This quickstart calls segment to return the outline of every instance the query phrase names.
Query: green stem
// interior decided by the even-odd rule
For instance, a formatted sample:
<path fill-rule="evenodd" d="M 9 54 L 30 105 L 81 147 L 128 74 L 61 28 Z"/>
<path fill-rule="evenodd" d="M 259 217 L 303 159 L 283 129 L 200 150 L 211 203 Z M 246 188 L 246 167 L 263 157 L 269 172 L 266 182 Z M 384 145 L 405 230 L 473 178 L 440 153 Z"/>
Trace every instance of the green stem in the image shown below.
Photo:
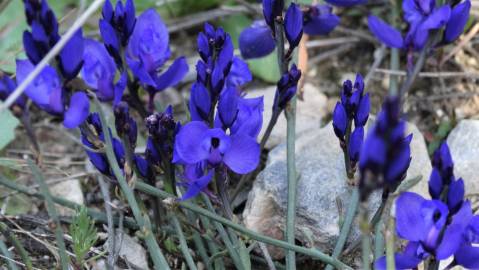
<path fill-rule="evenodd" d="M 4 236 L 14 247 L 21 259 L 25 266 L 28 270 L 32 270 L 33 266 L 30 258 L 28 254 L 20 242 L 15 236 L 14 234 L 10 232 L 8 227 L 5 223 L 1 222 L 0 223 L 0 230 L 1 232 Z"/>
<path fill-rule="evenodd" d="M 370 270 L 371 268 L 370 257 L 371 252 L 370 239 L 369 234 L 370 236 L 370 226 L 368 218 L 367 202 L 361 202 L 360 207 L 360 226 L 362 234 L 362 241 L 361 239 L 362 247 L 362 269 L 365 270 Z"/>
<path fill-rule="evenodd" d="M 173 214 L 170 216 L 172 217 L 172 221 L 176 231 L 176 233 L 179 239 L 180 243 L 180 248 L 183 255 L 190 270 L 195 270 L 197 269 L 194 261 L 191 255 L 182 229 L 177 217 Z"/>
<path fill-rule="evenodd" d="M 166 260 L 159 246 L 151 229 L 151 224 L 147 215 L 142 214 L 132 189 L 130 188 L 118 164 L 115 154 L 113 150 L 112 139 L 110 134 L 108 125 L 98 100 L 95 98 L 95 102 L 99 114 L 106 145 L 106 153 L 109 164 L 125 196 L 132 211 L 134 218 L 141 229 L 144 236 L 147 247 L 156 268 L 159 269 L 170 269 Z"/>
<path fill-rule="evenodd" d="M 384 252 L 384 237 L 382 233 L 382 228 L 383 230 L 384 225 L 382 221 L 379 221 L 374 228 L 374 260 L 376 260 L 383 256 Z"/>
<path fill-rule="evenodd" d="M 394 270 L 396 269 L 395 264 L 395 255 L 394 257 L 395 249 L 394 243 L 395 241 L 395 233 L 394 235 L 395 227 L 395 222 L 394 218 L 390 217 L 388 227 L 386 233 L 386 254 L 387 270 Z"/>
<path fill-rule="evenodd" d="M 284 241 L 272 238 L 261 234 L 246 228 L 238 224 L 220 216 L 212 212 L 187 202 L 177 202 L 179 206 L 189 210 L 212 220 L 216 223 L 221 223 L 255 240 L 279 247 L 285 249 L 294 251 L 311 257 L 322 262 L 330 264 L 339 269 L 344 269 L 351 270 L 353 269 L 337 259 L 335 259 L 316 249 L 303 247 L 288 243 Z M 147 194 L 157 196 L 163 199 L 174 198 L 174 197 L 166 192 L 149 185 L 143 182 L 136 182 L 136 189 Z M 208 206 L 212 206 L 210 200 L 205 200 Z"/>
<path fill-rule="evenodd" d="M 59 254 L 61 266 L 63 270 L 69 270 L 69 258 L 66 252 L 66 248 L 65 243 L 63 237 L 63 232 L 59 218 L 55 207 L 54 202 L 49 191 L 48 186 L 45 181 L 44 178 L 39 169 L 33 162 L 32 160 L 28 159 L 28 164 L 40 188 L 40 190 L 43 195 L 45 199 L 46 204 L 48 213 L 50 217 L 53 221 L 55 225 L 55 234 L 57 245 L 59 250 Z"/>
<path fill-rule="evenodd" d="M 213 269 L 208 267 L 207 262 L 209 261 L 208 255 L 206 249 L 206 248 L 200 235 L 198 231 L 194 230 L 193 231 L 192 237 L 195 245 L 196 250 L 199 254 L 203 262 L 207 267 L 208 270 Z M 196 220 L 194 213 L 188 212 L 190 211 L 185 211 L 186 216 L 188 220 L 191 224 L 195 224 L 195 220 Z"/>
<path fill-rule="evenodd" d="M 209 249 L 211 254 L 215 254 L 219 252 L 221 250 L 220 249 L 214 240 L 209 240 L 207 241 L 208 249 Z M 209 229 L 214 227 L 210 225 L 209 219 L 208 219 L 203 216 L 199 216 L 199 218 L 204 226 L 204 228 L 207 228 L 207 237 L 210 237 L 209 230 Z M 215 260 L 215 267 L 212 269 L 219 270 L 223 270 L 225 269 L 224 262 L 221 260 Z M 190 211 L 185 211 L 187 215 L 193 217 L 197 215 Z M 206 259 L 207 262 L 210 259 Z"/>
<path fill-rule="evenodd" d="M 351 197 L 346 214 L 346 216 L 341 229 L 340 234 L 333 251 L 332 258 L 338 258 L 342 251 L 346 242 L 354 220 L 355 215 L 357 211 L 359 203 L 359 191 L 357 187 L 352 191 Z M 328 265 L 325 270 L 332 270 L 332 265 Z"/>
<path fill-rule="evenodd" d="M 349 149 L 349 144 L 352 128 L 352 119 L 348 121 L 345 137 L 345 142 L 344 140 L 345 146 L 344 144 L 343 150 L 345 166 L 346 171 L 348 179 L 350 180 L 354 179 L 354 173 L 351 165 Z"/>
<path fill-rule="evenodd" d="M 13 270 L 19 270 L 14 262 L 12 253 L 8 250 L 8 248 L 4 242 L 0 239 L 0 250 L 3 255 L 4 256 L 6 257 L 7 265 L 8 265 L 8 269 Z"/>
<path fill-rule="evenodd" d="M 213 222 L 213 223 L 220 235 L 232 259 L 234 264 L 237 269 L 244 269 L 243 266 L 239 253 L 232 243 L 232 241 L 228 235 L 227 231 L 226 231 L 221 222 Z M 202 194 L 203 199 L 207 207 L 210 211 L 208 211 L 204 209 L 198 207 L 198 208 L 215 216 L 217 216 L 214 212 L 214 208 L 209 199 L 206 195 Z M 231 221 L 227 219 L 220 217 L 221 219 L 228 220 L 228 222 L 230 222 L 234 224 L 236 224 Z M 201 213 L 197 212 L 195 213 L 197 213 L 201 215 Z M 158 193 L 156 194 L 152 194 L 155 195 L 159 195 Z M 195 205 L 191 205 L 191 206 L 196 207 Z M 184 207 L 187 209 L 189 208 Z"/>

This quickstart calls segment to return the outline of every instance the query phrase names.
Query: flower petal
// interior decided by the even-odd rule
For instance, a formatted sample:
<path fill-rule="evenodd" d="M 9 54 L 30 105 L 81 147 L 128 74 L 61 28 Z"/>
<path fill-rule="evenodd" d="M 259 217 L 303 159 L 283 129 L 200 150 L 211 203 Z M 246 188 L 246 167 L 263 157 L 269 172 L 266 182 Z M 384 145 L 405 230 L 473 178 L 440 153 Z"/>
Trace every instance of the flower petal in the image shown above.
<path fill-rule="evenodd" d="M 167 88 L 175 85 L 179 83 L 187 73 L 189 69 L 187 62 L 185 57 L 178 57 L 173 63 L 167 70 L 156 79 L 156 90 L 161 91 Z"/>
<path fill-rule="evenodd" d="M 88 117 L 89 111 L 89 100 L 87 96 L 84 92 L 77 92 L 73 94 L 70 100 L 70 105 L 68 109 L 65 113 L 63 123 L 66 128 L 74 128 L 81 124 Z"/>
<path fill-rule="evenodd" d="M 65 45 L 60 53 L 60 69 L 64 77 L 69 80 L 75 78 L 79 72 L 81 68 L 83 63 L 84 41 L 82 31 L 80 28 Z"/>
<path fill-rule="evenodd" d="M 303 29 L 304 32 L 309 35 L 326 35 L 330 33 L 340 22 L 340 18 L 336 15 L 331 13 L 331 6 L 325 5 L 317 5 L 310 8 L 315 12 L 308 13 L 306 19 Z"/>
<path fill-rule="evenodd" d="M 437 168 L 433 167 L 429 180 L 428 185 L 429 189 L 429 193 L 432 199 L 439 199 L 440 196 L 443 189 L 443 185 L 441 176 Z"/>
<path fill-rule="evenodd" d="M 386 23 L 384 21 L 373 15 L 369 15 L 368 18 L 368 25 L 370 30 L 375 36 L 378 39 L 387 46 L 395 48 L 404 48 L 404 41 L 402 36 L 400 32 Z"/>
<path fill-rule="evenodd" d="M 360 152 L 362 145 L 364 137 L 364 131 L 363 127 L 356 127 L 352 133 L 351 136 L 349 143 L 349 148 L 350 158 L 354 163 L 358 161 L 360 156 Z"/>
<path fill-rule="evenodd" d="M 175 142 L 175 150 L 177 153 L 179 159 L 188 164 L 194 164 L 199 162 L 208 158 L 209 152 L 209 148 L 207 149 L 203 146 L 203 142 L 205 139 L 206 134 L 208 130 L 208 126 L 204 122 L 198 121 L 192 121 L 181 128 L 176 137 Z"/>
<path fill-rule="evenodd" d="M 233 59 L 230 71 L 226 80 L 226 85 L 232 87 L 241 86 L 251 81 L 252 79 L 252 75 L 248 67 L 248 64 L 242 60 L 238 57 L 233 57 Z"/>
<path fill-rule="evenodd" d="M 274 51 L 276 44 L 271 31 L 263 21 L 255 21 L 252 25 L 244 29 L 241 33 L 239 37 L 239 46 L 241 54 L 244 59 L 259 58 L 267 55 Z"/>
<path fill-rule="evenodd" d="M 231 144 L 228 150 L 224 154 L 223 161 L 230 169 L 236 173 L 240 174 L 244 174 L 248 173 L 252 171 L 257 167 L 259 163 L 260 153 L 260 149 L 259 145 L 256 140 L 245 134 L 236 134 L 231 136 Z"/>
<path fill-rule="evenodd" d="M 444 37 L 444 42 L 448 43 L 452 42 L 458 38 L 463 32 L 468 20 L 471 7 L 471 1 L 467 0 L 455 6 L 452 11 L 450 18 L 446 26 Z"/>
<path fill-rule="evenodd" d="M 370 110 L 370 102 L 369 93 L 368 93 L 362 97 L 355 115 L 354 118 L 356 127 L 363 126 L 365 125 L 368 119 Z"/>
<path fill-rule="evenodd" d="M 191 88 L 191 91 L 189 103 L 189 108 L 192 120 L 195 121 L 207 121 L 211 108 L 211 99 L 210 95 L 208 91 L 203 84 L 199 83 L 194 83 Z"/>
<path fill-rule="evenodd" d="M 218 116 L 221 121 L 224 128 L 228 128 L 232 125 L 236 118 L 238 111 L 238 96 L 235 88 L 228 88 L 223 90 L 220 96 L 218 104 Z"/>
<path fill-rule="evenodd" d="M 451 7 L 447 4 L 433 11 L 421 25 L 420 28 L 424 29 L 425 30 L 438 29 L 445 25 L 449 20 L 451 13 Z"/>
<path fill-rule="evenodd" d="M 478 269 L 479 267 L 479 247 L 476 247 L 467 245 L 463 245 L 456 252 L 454 257 L 458 264 L 466 268 L 471 269 Z"/>
<path fill-rule="evenodd" d="M 180 201 L 184 201 L 194 197 L 196 196 L 207 187 L 209 183 L 210 183 L 214 173 L 214 170 L 210 170 L 207 174 L 197 179 L 190 181 L 186 184 L 187 186 L 187 190 L 183 195 L 180 200 Z"/>
<path fill-rule="evenodd" d="M 341 139 L 343 138 L 346 132 L 347 124 L 348 124 L 348 120 L 344 106 L 339 102 L 337 102 L 333 114 L 333 125 L 334 131 L 337 137 Z"/>
<path fill-rule="evenodd" d="M 263 113 L 264 107 L 263 96 L 260 97 L 247 99 L 248 98 L 240 98 L 238 104 L 238 112 L 236 120 L 231 128 L 230 127 L 231 134 L 242 133 L 246 134 L 256 139 L 260 132 L 262 127 L 263 121 Z"/>
<path fill-rule="evenodd" d="M 422 205 L 426 200 L 418 194 L 409 192 L 403 192 L 396 201 L 396 216 L 397 232 L 399 236 L 405 239 L 412 241 L 420 241 L 425 236 L 426 230 L 421 212 Z"/>
<path fill-rule="evenodd" d="M 291 3 L 285 15 L 284 24 L 285 34 L 291 48 L 289 49 L 291 50 L 296 47 L 297 47 L 301 39 L 303 31 L 303 14 L 299 6 L 294 3 Z"/>

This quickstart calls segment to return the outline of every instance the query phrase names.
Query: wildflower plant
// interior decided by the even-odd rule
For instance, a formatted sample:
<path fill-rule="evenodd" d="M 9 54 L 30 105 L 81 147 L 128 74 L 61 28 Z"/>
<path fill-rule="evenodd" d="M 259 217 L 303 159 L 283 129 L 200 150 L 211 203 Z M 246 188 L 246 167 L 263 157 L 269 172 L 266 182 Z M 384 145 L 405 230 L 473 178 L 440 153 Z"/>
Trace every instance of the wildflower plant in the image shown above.
<path fill-rule="evenodd" d="M 371 127 L 366 127 L 372 106 L 366 80 L 358 73 L 354 82 L 348 80 L 343 83 L 338 101 L 332 113 L 332 126 L 344 154 L 345 170 L 350 181 L 359 170 L 357 186 L 351 188 L 351 198 L 337 242 L 330 256 L 319 250 L 296 245 L 295 230 L 297 176 L 295 156 L 296 95 L 303 73 L 295 62 L 295 50 L 304 45 L 303 35 L 329 35 L 342 21 L 331 5 L 351 9 L 368 4 L 366 0 L 326 0 L 326 4 L 303 5 L 292 1 L 287 7 L 283 0 L 262 0 L 262 18 L 243 30 L 239 36 L 240 55 L 236 55 L 231 35 L 221 27 L 207 22 L 196 36 L 198 59 L 195 66 L 195 78 L 189 89 L 185 105 L 187 120 L 181 122 L 170 104 L 160 111 L 155 101 L 156 94 L 180 83 L 190 69 L 184 56 L 173 57 L 168 29 L 160 15 L 153 7 L 137 14 L 134 0 L 104 1 L 98 25 L 100 40 L 84 35 L 81 29 L 61 34 L 57 17 L 46 0 L 23 0 L 28 28 L 23 34 L 23 48 L 27 59 L 17 59 L 15 74 L 0 72 L 0 97 L 23 123 L 36 151 L 38 165 L 42 165 L 41 155 L 29 117 L 30 104 L 61 121 L 67 129 L 79 129 L 80 141 L 90 162 L 114 187 L 119 200 L 124 206 L 119 224 L 137 232 L 147 248 L 155 269 L 170 269 L 170 256 L 165 256 L 163 248 L 174 255 L 181 252 L 188 267 L 196 270 L 198 257 L 210 269 L 225 269 L 230 266 L 215 258 L 225 250 L 236 269 L 250 269 L 253 245 L 248 239 L 259 241 L 262 252 L 271 268 L 272 262 L 264 243 L 277 246 L 286 250 L 286 269 L 293 270 L 296 266 L 295 253 L 302 253 L 328 264 L 327 269 L 353 269 L 339 260 L 358 211 L 362 233 L 362 268 L 367 270 L 373 265 L 378 269 L 414 269 L 424 262 L 432 269 L 438 269 L 440 260 L 454 258 L 448 267 L 460 266 L 472 269 L 479 269 L 479 219 L 467 197 L 465 182 L 454 175 L 454 164 L 446 142 L 434 153 L 429 184 L 430 199 L 399 188 L 404 181 L 411 161 L 411 134 L 407 134 L 402 109 L 405 91 L 395 91 L 392 87 Z M 276 123 L 283 114 L 287 121 L 286 157 L 288 190 L 284 240 L 274 239 L 241 226 L 231 207 L 230 185 L 237 182 L 236 189 L 252 179 L 261 164 L 261 155 Z M 434 1 L 403 0 L 402 7 L 408 30 L 406 36 L 374 15 L 369 15 L 368 24 L 371 31 L 386 46 L 407 51 L 407 76 L 402 88 L 407 90 L 423 65 L 412 68 L 412 53 L 421 52 L 423 62 L 430 49 L 453 42 L 464 30 L 471 7 L 470 0 L 440 3 Z M 99 179 L 107 210 L 106 214 L 95 209 L 78 206 L 63 198 L 54 197 L 42 187 L 42 195 L 1 177 L 0 184 L 41 199 L 46 198 L 48 209 L 53 209 L 52 201 L 80 210 L 70 226 L 72 246 L 59 245 L 59 254 L 67 254 L 66 247 L 73 249 L 77 269 L 82 267 L 87 255 L 98 239 L 95 222 L 108 223 L 108 240 L 115 239 L 114 226 L 117 219 L 111 211 L 108 186 Z M 280 74 L 271 108 L 264 108 L 264 97 L 250 97 L 245 87 L 254 79 L 245 60 L 265 56 L 276 50 Z M 386 216 L 383 212 L 396 196 L 395 207 L 396 234 L 407 242 L 404 250 L 393 252 L 394 242 L 388 239 L 385 257 L 380 235 Z M 367 198 L 377 189 L 382 193 L 382 203 L 371 220 L 368 215 Z M 28 269 L 31 264 L 26 252 L 1 225 L 2 232 L 15 246 Z M 263 113 L 265 109 L 272 112 L 263 136 L 258 138 L 264 125 Z M 375 261 L 371 261 L 371 228 L 375 231 Z M 114 268 L 115 252 L 109 250 L 108 267 Z M 57 56 L 44 66 L 45 58 L 57 49 Z M 0 250 L 8 259 L 11 254 L 0 240 Z M 68 258 L 59 259 L 62 269 L 69 269 Z M 111 109 L 112 121 L 108 122 L 104 111 Z M 188 245 L 191 241 L 195 244 L 194 257 Z M 142 137 L 145 142 L 144 149 L 138 149 Z M 222 216 L 215 213 L 217 206 L 223 210 Z M 17 100 L 9 101 L 9 97 L 19 94 Z M 35 178 L 42 178 L 34 169 Z M 62 235 L 59 225 L 56 234 Z"/>

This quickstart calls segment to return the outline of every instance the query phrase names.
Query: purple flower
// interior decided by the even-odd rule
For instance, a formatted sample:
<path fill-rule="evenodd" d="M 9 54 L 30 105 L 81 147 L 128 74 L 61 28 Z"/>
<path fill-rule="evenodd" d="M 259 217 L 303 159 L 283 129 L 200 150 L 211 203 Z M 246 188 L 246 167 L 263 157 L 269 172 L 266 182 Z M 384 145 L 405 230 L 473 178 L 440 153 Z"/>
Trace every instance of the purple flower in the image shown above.
<path fill-rule="evenodd" d="M 444 36 L 444 42 L 450 43 L 457 39 L 463 32 L 468 20 L 471 7 L 471 1 L 467 0 L 457 5 L 452 9 L 450 19 L 446 26 Z"/>
<path fill-rule="evenodd" d="M 279 16 L 282 16 L 282 12 L 284 7 L 284 0 L 263 0 L 262 4 L 263 8 L 263 12 L 264 18 L 266 22 L 273 32 L 275 31 L 274 23 L 275 19 Z"/>
<path fill-rule="evenodd" d="M 316 5 L 314 6 L 310 6 L 304 13 L 304 25 L 303 29 L 306 34 L 311 35 L 326 35 L 330 33 L 339 23 L 341 19 L 336 15 L 332 13 L 332 7 L 327 5 Z"/>
<path fill-rule="evenodd" d="M 65 106 L 69 97 L 66 97 L 59 77 L 56 71 L 51 66 L 46 66 L 32 83 L 26 88 L 25 93 L 37 106 L 51 114 L 64 117 L 64 126 L 68 128 L 74 128 L 81 124 L 87 117 L 89 113 L 89 100 L 87 96 L 84 92 L 80 91 L 75 92 L 70 98 L 70 102 L 68 107 Z M 20 83 L 33 71 L 34 67 L 30 61 L 26 60 L 17 60 L 17 68 L 16 72 L 17 78 L 17 83 Z"/>
<path fill-rule="evenodd" d="M 284 28 L 286 37 L 290 46 L 289 50 L 292 51 L 298 46 L 303 34 L 303 13 L 298 5 L 291 3 L 285 15 L 284 22 Z"/>
<path fill-rule="evenodd" d="M 102 19 L 100 19 L 99 24 L 100 32 L 106 48 L 117 64 L 120 68 L 122 65 L 122 58 L 120 54 L 121 49 L 127 46 L 130 37 L 134 29 L 136 21 L 134 4 L 133 0 L 126 0 L 125 4 L 120 0 L 118 1 L 114 11 L 110 1 L 111 0 L 107 0 L 104 5 L 102 12 Z"/>
<path fill-rule="evenodd" d="M 405 176 L 411 160 L 410 151 L 410 143 L 413 135 L 405 136 L 406 123 L 400 119 L 399 100 L 395 97 L 388 97 L 384 103 L 382 111 L 378 115 L 377 120 L 374 126 L 368 133 L 362 147 L 359 165 L 361 171 L 360 188 L 364 200 L 370 191 L 380 187 L 384 188 L 384 195 L 394 191 Z"/>
<path fill-rule="evenodd" d="M 469 225 L 467 227 L 463 236 L 464 238 L 463 244 L 459 248 L 454 255 L 455 262 L 459 265 L 469 269 L 475 269 L 479 268 L 479 247 L 476 245 L 479 244 L 479 214 L 471 218 Z"/>
<path fill-rule="evenodd" d="M 366 4 L 367 2 L 367 0 L 326 0 L 327 3 L 337 6 L 342 7 L 350 7 L 356 5 Z"/>
<path fill-rule="evenodd" d="M 402 6 L 404 13 L 404 19 L 409 25 L 409 30 L 404 38 L 400 32 L 380 19 L 372 15 L 368 16 L 368 23 L 370 31 L 383 43 L 388 46 L 396 48 L 420 50 L 424 47 L 429 36 L 430 30 L 436 30 L 447 27 L 443 39 L 444 43 L 449 43 L 456 39 L 462 32 L 466 24 L 470 8 L 470 1 L 467 0 L 453 8 L 448 4 L 437 7 L 434 0 L 426 0 L 422 1 L 410 0 L 404 0 Z"/>
<path fill-rule="evenodd" d="M 263 123 L 263 113 L 264 107 L 263 96 L 255 98 L 247 98 L 239 97 L 237 105 L 238 105 L 238 111 L 236 117 L 236 119 L 230 128 L 231 134 L 243 133 L 248 135 L 256 139 L 260 133 Z"/>
<path fill-rule="evenodd" d="M 81 127 L 81 139 L 84 145 L 92 149 L 99 150 L 102 148 L 105 141 L 104 135 L 102 127 L 98 113 L 93 113 L 87 116 L 86 125 Z M 106 154 L 100 151 L 96 152 L 88 150 L 85 150 L 89 158 L 91 163 L 103 174 L 108 177 L 115 179 L 115 177 L 113 173 L 107 158 Z M 112 137 L 112 144 L 116 159 L 120 168 L 123 169 L 125 161 L 125 154 L 123 146 L 119 140 Z M 110 134 L 111 137 L 111 131 Z"/>
<path fill-rule="evenodd" d="M 119 137 L 127 139 L 129 143 L 132 150 L 136 147 L 137 137 L 137 125 L 135 120 L 130 116 L 129 107 L 126 102 L 121 102 L 114 106 L 115 126 L 117 133 Z"/>
<path fill-rule="evenodd" d="M 346 109 L 344 107 L 341 102 L 338 101 L 333 112 L 333 126 L 336 136 L 342 140 L 345 136 L 348 123 L 348 118 L 346 113 Z"/>
<path fill-rule="evenodd" d="M 0 70 L 0 100 L 2 100 L 3 101 L 7 99 L 10 94 L 14 91 L 17 86 L 17 85 L 7 74 L 3 73 Z M 24 95 L 21 95 L 20 97 L 15 100 L 14 106 L 18 106 L 22 109 L 24 108 L 26 103 L 26 99 Z"/>
<path fill-rule="evenodd" d="M 252 75 L 249 69 L 248 64 L 239 58 L 237 57 L 233 57 L 232 64 L 230 70 L 226 79 L 226 86 L 229 87 L 238 87 L 242 86 L 251 81 L 252 81 Z"/>
<path fill-rule="evenodd" d="M 427 200 L 417 194 L 409 192 L 405 192 L 400 195 L 396 202 L 396 222 L 397 232 L 400 237 L 409 241 L 404 253 L 397 253 L 395 256 L 396 269 L 406 269 L 415 268 L 422 261 L 433 255 L 436 260 L 442 260 L 449 257 L 458 251 L 462 244 L 465 231 L 473 216 L 470 202 L 464 203 L 460 210 L 455 215 L 451 215 L 446 204 L 439 200 Z M 377 269 L 386 269 L 386 261 L 384 256 L 376 262 Z"/>
<path fill-rule="evenodd" d="M 214 169 L 207 171 L 206 162 L 198 162 L 200 163 L 185 166 L 183 177 L 187 182 L 179 183 L 179 185 L 188 187 L 186 191 L 183 195 L 180 200 L 183 201 L 187 200 L 196 196 L 201 192 L 210 193 L 207 189 L 208 185 L 211 181 L 215 171 Z"/>
<path fill-rule="evenodd" d="M 297 68 L 295 64 L 293 64 L 288 72 L 282 75 L 282 76 L 278 82 L 273 105 L 273 112 L 279 113 L 285 108 L 287 104 L 293 97 L 296 94 L 298 81 L 301 77 L 301 71 Z"/>
<path fill-rule="evenodd" d="M 180 162 L 184 164 L 196 164 L 199 162 L 208 162 L 209 165 L 215 167 L 221 164 L 225 164 L 230 169 L 234 172 L 240 174 L 245 174 L 254 170 L 258 166 L 260 153 L 259 145 L 256 140 L 245 134 L 239 133 L 232 135 L 227 135 L 222 129 L 216 128 L 210 129 L 204 122 L 198 121 L 192 121 L 181 128 L 176 137 L 175 144 L 175 157 L 173 161 L 176 163 Z"/>
<path fill-rule="evenodd" d="M 130 38 L 126 52 L 126 60 L 134 75 L 138 78 L 140 82 L 146 85 L 151 95 L 154 95 L 157 91 L 161 91 L 180 82 L 188 70 L 188 66 L 184 57 L 177 58 L 167 70 L 160 74 L 160 70 L 170 57 L 171 53 L 169 47 L 169 35 L 166 26 L 157 12 L 153 9 L 148 9 L 141 14 L 138 18 Z"/>
<path fill-rule="evenodd" d="M 124 71 L 121 75 L 119 79 L 115 84 L 114 82 L 116 74 L 116 67 L 113 59 L 102 44 L 94 40 L 86 39 L 85 42 L 85 49 L 83 57 L 84 64 L 82 70 L 82 76 L 86 84 L 95 90 L 99 100 L 104 101 L 110 101 L 114 100 L 114 104 L 116 104 L 120 101 L 126 87 L 127 79 L 127 75 Z"/>
<path fill-rule="evenodd" d="M 25 11 L 28 23 L 31 27 L 31 32 L 25 31 L 23 35 L 23 40 L 24 48 L 28 58 L 34 65 L 38 64 L 45 55 L 50 51 L 60 38 L 58 31 L 58 24 L 55 15 L 48 5 L 47 0 L 42 0 L 41 2 L 29 0 L 24 0 L 25 6 Z M 76 77 L 81 68 L 82 63 L 83 41 L 83 36 L 80 28 L 73 36 L 64 47 L 57 58 L 59 71 L 66 80 L 70 80 Z"/>
<path fill-rule="evenodd" d="M 259 58 L 268 55 L 273 52 L 276 46 L 275 41 L 270 28 L 268 26 L 264 21 L 255 21 L 252 25 L 246 28 L 240 33 L 239 40 L 239 47 L 242 57 L 245 59 Z"/>

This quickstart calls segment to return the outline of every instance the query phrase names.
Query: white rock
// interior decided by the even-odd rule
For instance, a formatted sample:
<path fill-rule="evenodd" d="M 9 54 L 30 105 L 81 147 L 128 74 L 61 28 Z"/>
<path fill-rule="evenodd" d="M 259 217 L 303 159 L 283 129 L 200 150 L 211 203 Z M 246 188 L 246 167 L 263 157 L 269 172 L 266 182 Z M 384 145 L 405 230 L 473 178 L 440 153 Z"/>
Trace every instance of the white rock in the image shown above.
<path fill-rule="evenodd" d="M 115 249 L 118 250 L 119 248 L 119 257 L 123 258 L 128 264 L 134 267 L 134 269 L 149 269 L 146 251 L 143 246 L 138 243 L 137 240 L 131 237 L 125 233 L 121 234 L 121 235 L 117 233 L 115 237 Z M 109 250 L 109 241 L 106 241 L 105 245 L 105 249 Z"/>
<path fill-rule="evenodd" d="M 479 167 L 479 120 L 462 120 L 451 132 L 447 140 L 454 163 L 454 171 L 456 178 L 462 177 L 465 183 L 466 193 L 468 194 L 479 193 L 479 173 L 478 175 Z"/>
<path fill-rule="evenodd" d="M 84 203 L 84 196 L 81 188 L 81 184 L 79 180 L 74 179 L 72 180 L 64 181 L 51 186 L 50 191 L 53 195 L 67 199 L 81 205 L 85 204 Z M 75 214 L 75 210 L 56 204 L 55 206 L 57 210 L 59 215 L 64 216 L 71 216 Z"/>

